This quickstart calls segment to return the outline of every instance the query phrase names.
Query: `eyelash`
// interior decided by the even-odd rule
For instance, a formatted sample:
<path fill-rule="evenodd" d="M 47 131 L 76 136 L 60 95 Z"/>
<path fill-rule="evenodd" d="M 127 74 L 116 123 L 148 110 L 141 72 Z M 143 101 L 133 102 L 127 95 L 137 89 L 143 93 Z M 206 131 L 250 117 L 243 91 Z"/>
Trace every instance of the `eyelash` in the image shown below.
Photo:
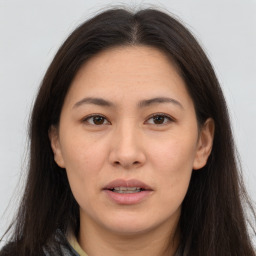
<path fill-rule="evenodd" d="M 175 121 L 174 118 L 173 118 L 170 116 L 166 114 L 161 113 L 157 113 L 152 115 L 147 119 L 147 121 L 154 118 L 158 117 L 165 118 L 165 122 L 162 124 L 158 124 L 152 123 L 152 125 L 155 125 L 160 126 L 165 125 L 171 122 L 174 122 Z M 167 122 L 166 120 L 167 118 Z"/>
<path fill-rule="evenodd" d="M 96 125 L 94 126 L 107 125 L 105 124 L 104 124 L 107 119 L 106 117 L 100 114 L 93 114 L 91 115 L 90 115 L 86 117 L 82 120 L 82 122 L 89 123 L 89 125 Z M 104 123 L 99 125 L 88 122 L 90 121 L 87 121 L 94 118 L 102 118 L 104 119 Z M 110 124 L 109 120 L 108 122 L 107 120 L 108 124 Z"/>
<path fill-rule="evenodd" d="M 103 125 L 107 125 L 111 124 L 107 119 L 106 117 L 100 114 L 93 114 L 86 117 L 81 121 L 87 123 L 90 125 L 99 126 Z M 152 115 L 145 121 L 147 122 L 151 119 L 158 118 L 160 117 L 165 119 L 163 123 L 158 124 L 151 122 L 153 123 L 148 123 L 151 125 L 161 126 L 169 124 L 170 122 L 174 122 L 175 120 L 174 118 L 166 114 L 160 113 L 156 113 Z M 103 118 L 103 123 L 98 124 L 92 123 L 93 121 L 94 123 L 93 118 Z M 89 122 L 90 119 L 92 119 L 92 122 Z M 104 122 L 108 121 L 107 122 L 107 123 Z"/>

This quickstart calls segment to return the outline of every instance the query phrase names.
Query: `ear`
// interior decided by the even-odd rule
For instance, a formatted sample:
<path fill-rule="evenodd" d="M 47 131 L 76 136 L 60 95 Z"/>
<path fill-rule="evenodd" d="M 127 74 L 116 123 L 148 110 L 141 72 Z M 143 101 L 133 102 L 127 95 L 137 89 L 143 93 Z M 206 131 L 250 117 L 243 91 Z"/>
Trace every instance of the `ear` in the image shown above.
<path fill-rule="evenodd" d="M 208 118 L 205 122 L 200 131 L 198 140 L 196 156 L 195 157 L 193 165 L 193 169 L 196 170 L 201 168 L 205 166 L 207 162 L 209 156 L 211 152 L 213 143 L 215 126 L 214 121 L 212 118 Z"/>
<path fill-rule="evenodd" d="M 48 133 L 49 138 L 51 143 L 51 147 L 54 155 L 54 159 L 58 166 L 62 168 L 65 168 L 64 160 L 62 156 L 62 153 L 59 140 L 58 128 L 57 127 L 52 125 L 49 130 Z"/>

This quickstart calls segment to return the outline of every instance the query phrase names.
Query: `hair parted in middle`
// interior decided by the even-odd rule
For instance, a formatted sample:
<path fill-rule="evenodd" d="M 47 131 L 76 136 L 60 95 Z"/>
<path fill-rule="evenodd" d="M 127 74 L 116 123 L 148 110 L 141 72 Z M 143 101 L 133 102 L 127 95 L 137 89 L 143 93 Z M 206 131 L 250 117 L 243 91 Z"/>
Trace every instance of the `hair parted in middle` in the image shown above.
<path fill-rule="evenodd" d="M 199 130 L 209 116 L 215 123 L 215 133 L 212 152 L 205 167 L 200 170 L 193 171 L 188 191 L 183 203 L 180 220 L 181 240 L 181 247 L 183 252 L 187 251 L 190 256 L 194 255 L 201 256 L 253 255 L 246 227 L 245 217 L 241 203 L 241 194 L 246 196 L 237 166 L 229 117 L 225 101 L 217 79 L 212 67 L 206 55 L 193 36 L 182 24 L 170 15 L 161 11 L 150 9 L 141 10 L 134 13 L 121 8 L 104 11 L 81 25 L 70 35 L 58 51 L 45 75 L 37 97 L 35 103 L 31 118 L 30 133 L 31 145 L 30 152 L 31 156 L 28 177 L 24 195 L 17 219 L 15 229 L 14 241 L 23 241 L 18 245 L 22 256 L 28 247 L 32 253 L 45 244 L 58 228 L 65 232 L 69 227 L 77 234 L 79 230 L 79 207 L 72 194 L 65 170 L 61 169 L 55 162 L 48 135 L 51 126 L 58 126 L 63 103 L 73 79 L 83 64 L 98 53 L 114 47 L 135 46 L 141 45 L 154 47 L 165 53 L 176 67 L 178 72 L 185 82 L 187 90 L 193 101 L 196 113 Z"/>

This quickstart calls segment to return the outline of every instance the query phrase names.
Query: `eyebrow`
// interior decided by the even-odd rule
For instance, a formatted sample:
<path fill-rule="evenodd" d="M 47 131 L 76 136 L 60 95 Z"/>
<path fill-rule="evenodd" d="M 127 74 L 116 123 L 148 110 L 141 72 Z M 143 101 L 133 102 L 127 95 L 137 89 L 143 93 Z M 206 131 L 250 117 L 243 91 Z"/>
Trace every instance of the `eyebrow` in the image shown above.
<path fill-rule="evenodd" d="M 183 105 L 178 101 L 172 98 L 164 97 L 157 97 L 155 98 L 149 99 L 140 101 L 138 105 L 140 106 L 138 107 L 147 107 L 154 104 L 165 103 L 171 103 L 176 105 L 183 109 L 184 109 Z"/>
<path fill-rule="evenodd" d="M 114 104 L 109 101 L 106 100 L 101 98 L 87 97 L 86 97 L 74 104 L 73 108 L 79 107 L 80 106 L 84 104 L 92 104 L 100 106 L 110 107 L 114 105 Z"/>
<path fill-rule="evenodd" d="M 178 106 L 183 109 L 184 108 L 182 104 L 178 101 L 172 98 L 164 97 L 155 97 L 155 98 L 143 100 L 138 103 L 138 107 L 141 108 L 147 107 L 151 105 L 162 103 L 171 103 Z M 76 108 L 82 105 L 87 104 L 92 104 L 100 106 L 109 107 L 113 107 L 114 105 L 113 103 L 102 98 L 88 97 L 86 97 L 74 104 L 73 108 Z"/>

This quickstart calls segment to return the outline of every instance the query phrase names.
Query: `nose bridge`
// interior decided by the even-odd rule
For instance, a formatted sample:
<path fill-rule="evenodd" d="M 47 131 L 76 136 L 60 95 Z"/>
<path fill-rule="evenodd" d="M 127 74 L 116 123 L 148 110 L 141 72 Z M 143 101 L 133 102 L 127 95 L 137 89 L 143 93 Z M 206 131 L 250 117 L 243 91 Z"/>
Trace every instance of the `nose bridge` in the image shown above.
<path fill-rule="evenodd" d="M 143 150 L 143 145 L 141 144 L 140 131 L 138 127 L 135 122 L 131 121 L 131 119 L 127 118 L 118 124 L 113 134 L 113 140 L 111 156 L 111 162 L 116 165 L 120 165 L 127 168 L 134 166 L 138 166 L 143 164 L 145 160 L 145 156 Z"/>

